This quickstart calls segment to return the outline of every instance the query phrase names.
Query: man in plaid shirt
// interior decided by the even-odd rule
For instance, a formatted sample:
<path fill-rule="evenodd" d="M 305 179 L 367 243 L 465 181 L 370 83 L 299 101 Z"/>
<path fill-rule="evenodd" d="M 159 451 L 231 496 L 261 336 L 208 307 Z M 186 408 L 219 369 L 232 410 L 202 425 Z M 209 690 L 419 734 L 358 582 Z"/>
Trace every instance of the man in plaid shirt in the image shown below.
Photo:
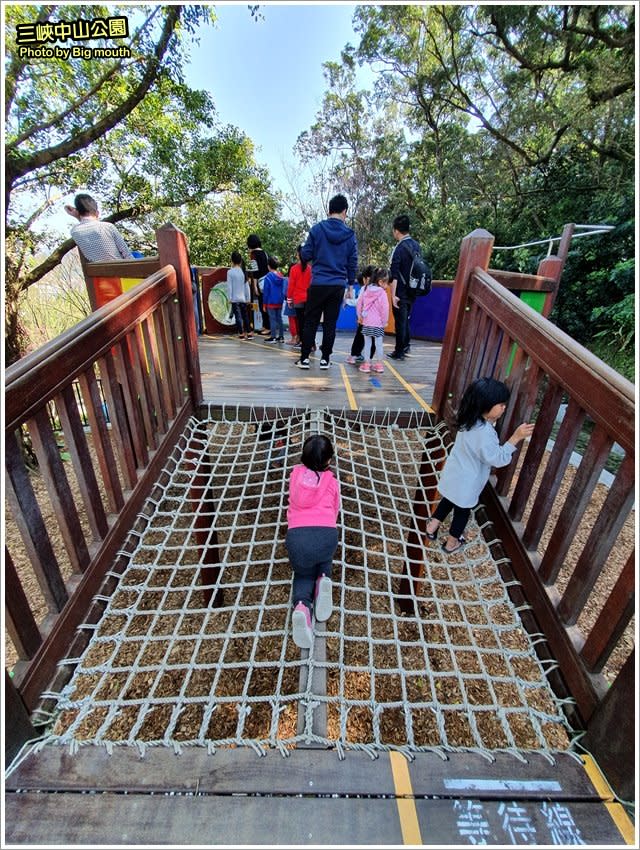
<path fill-rule="evenodd" d="M 131 252 L 119 231 L 112 223 L 99 220 L 97 203 L 89 194 L 77 194 L 74 200 L 74 206 L 65 205 L 65 210 L 79 222 L 71 228 L 71 235 L 83 256 L 90 262 L 104 262 L 125 259 L 133 259 Z"/>

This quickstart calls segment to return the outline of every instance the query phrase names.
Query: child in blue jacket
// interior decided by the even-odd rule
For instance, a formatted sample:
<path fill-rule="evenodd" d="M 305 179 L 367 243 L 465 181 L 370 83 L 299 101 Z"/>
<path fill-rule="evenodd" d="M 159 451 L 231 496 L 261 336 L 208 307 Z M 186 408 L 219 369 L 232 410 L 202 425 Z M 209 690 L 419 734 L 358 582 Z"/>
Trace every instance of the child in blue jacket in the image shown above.
<path fill-rule="evenodd" d="M 271 336 L 264 341 L 268 344 L 284 343 L 284 331 L 282 315 L 282 307 L 284 299 L 284 279 L 282 274 L 278 271 L 279 261 L 276 257 L 270 255 L 268 259 L 269 273 L 264 277 L 263 294 L 263 302 L 269 316 L 271 332 Z"/>

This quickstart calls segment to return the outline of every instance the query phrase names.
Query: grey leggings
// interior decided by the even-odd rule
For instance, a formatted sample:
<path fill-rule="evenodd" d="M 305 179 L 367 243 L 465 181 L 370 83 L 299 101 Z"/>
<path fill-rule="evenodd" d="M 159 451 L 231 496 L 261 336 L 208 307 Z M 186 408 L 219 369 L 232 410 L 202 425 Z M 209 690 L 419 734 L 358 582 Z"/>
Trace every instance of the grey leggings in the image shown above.
<path fill-rule="evenodd" d="M 337 529 L 333 527 L 310 526 L 290 529 L 287 533 L 285 542 L 294 574 L 293 583 L 293 606 L 302 601 L 311 611 L 313 607 L 315 583 L 318 577 L 323 574 L 331 578 L 333 556 L 337 548 L 338 538 Z"/>

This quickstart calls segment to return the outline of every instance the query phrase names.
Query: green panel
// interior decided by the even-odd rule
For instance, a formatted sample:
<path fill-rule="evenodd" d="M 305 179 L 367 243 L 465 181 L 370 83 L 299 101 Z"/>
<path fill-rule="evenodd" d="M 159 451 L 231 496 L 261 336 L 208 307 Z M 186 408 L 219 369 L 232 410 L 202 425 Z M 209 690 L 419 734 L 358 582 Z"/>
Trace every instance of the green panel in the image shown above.
<path fill-rule="evenodd" d="M 542 313 L 547 293 L 534 291 L 524 291 L 519 293 L 519 296 L 521 300 L 537 312 Z M 513 343 L 506 370 L 505 377 L 509 376 L 512 366 L 517 348 L 517 344 Z"/>

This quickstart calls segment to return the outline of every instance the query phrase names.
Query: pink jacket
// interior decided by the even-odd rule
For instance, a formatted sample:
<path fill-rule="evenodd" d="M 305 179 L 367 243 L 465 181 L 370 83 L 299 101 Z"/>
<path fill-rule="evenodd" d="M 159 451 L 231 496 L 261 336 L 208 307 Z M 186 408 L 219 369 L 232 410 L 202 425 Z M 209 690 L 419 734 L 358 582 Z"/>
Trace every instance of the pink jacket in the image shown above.
<path fill-rule="evenodd" d="M 330 470 L 317 473 L 300 464 L 294 467 L 291 474 L 289 489 L 289 503 L 287 513 L 288 529 L 306 526 L 336 527 L 338 513 L 340 509 L 340 485 Z"/>
<path fill-rule="evenodd" d="M 379 286 L 375 285 L 369 284 L 360 294 L 356 302 L 356 312 L 363 326 L 368 326 L 374 328 L 384 328 L 387 323 L 389 315 L 389 303 L 386 290 Z"/>

